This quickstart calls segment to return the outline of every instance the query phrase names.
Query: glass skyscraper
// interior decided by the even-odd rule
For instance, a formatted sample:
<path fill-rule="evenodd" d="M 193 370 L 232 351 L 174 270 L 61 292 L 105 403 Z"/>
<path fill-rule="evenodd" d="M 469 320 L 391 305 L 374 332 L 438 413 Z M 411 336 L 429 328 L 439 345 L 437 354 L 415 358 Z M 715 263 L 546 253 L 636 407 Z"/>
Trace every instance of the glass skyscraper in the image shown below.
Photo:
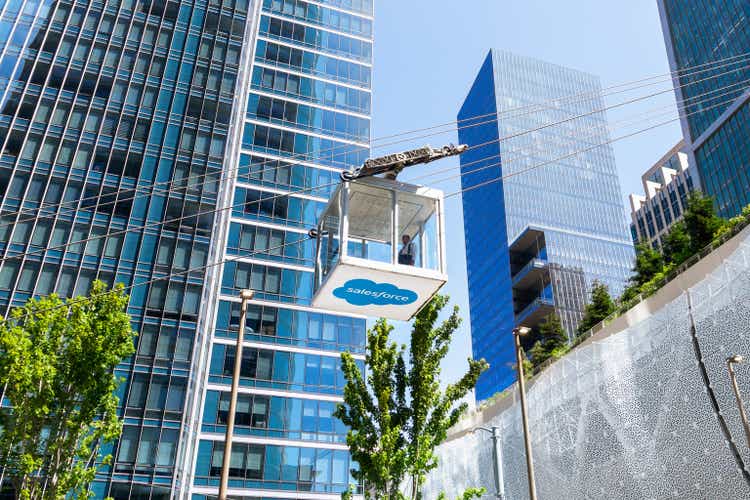
<path fill-rule="evenodd" d="M 580 320 L 592 281 L 596 280 L 608 285 L 612 296 L 621 293 L 633 264 L 633 247 L 625 219 L 613 151 L 608 144 L 593 148 L 610 140 L 606 116 L 601 110 L 604 105 L 598 77 L 564 67 L 492 49 L 485 60 L 458 115 L 460 141 L 471 148 L 461 156 L 464 219 L 473 357 L 487 359 L 492 367 L 480 377 L 475 396 L 481 401 L 515 382 L 512 330 L 516 325 L 533 326 L 530 322 L 554 311 L 560 316 L 570 336 Z"/>
<path fill-rule="evenodd" d="M 726 218 L 736 215 L 750 202 L 750 69 L 747 52 L 750 48 L 750 3 L 745 0 L 658 0 L 669 63 L 674 75 L 676 97 L 685 110 L 680 116 L 684 136 L 699 176 L 702 190 L 714 198 L 718 213 Z"/>
<path fill-rule="evenodd" d="M 344 429 L 331 413 L 342 399 L 343 377 L 338 365 L 341 350 L 350 350 L 363 360 L 365 320 L 311 310 L 314 245 L 307 235 L 338 179 L 338 171 L 360 165 L 369 153 L 373 24 L 373 0 L 158 0 L 0 0 L 0 315 L 34 297 L 55 292 L 65 297 L 86 293 L 94 279 L 131 286 L 128 310 L 139 333 L 135 354 L 119 366 L 121 410 L 125 423 L 121 438 L 110 450 L 114 463 L 102 467 L 92 487 L 96 498 L 207 499 L 217 494 L 239 311 L 238 290 L 251 287 L 256 293 L 248 312 L 230 477 L 230 494 L 235 498 L 337 498 L 351 481 Z"/>

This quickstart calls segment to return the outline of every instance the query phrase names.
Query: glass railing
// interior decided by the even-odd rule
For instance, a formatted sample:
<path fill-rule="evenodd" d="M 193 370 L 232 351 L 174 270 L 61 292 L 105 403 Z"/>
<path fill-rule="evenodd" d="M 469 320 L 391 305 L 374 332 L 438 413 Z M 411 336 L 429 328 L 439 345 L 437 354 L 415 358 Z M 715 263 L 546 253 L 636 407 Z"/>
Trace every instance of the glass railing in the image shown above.
<path fill-rule="evenodd" d="M 517 283 L 533 269 L 540 269 L 546 267 L 548 263 L 546 259 L 538 258 L 533 258 L 526 264 L 513 276 L 512 280 L 513 284 Z"/>

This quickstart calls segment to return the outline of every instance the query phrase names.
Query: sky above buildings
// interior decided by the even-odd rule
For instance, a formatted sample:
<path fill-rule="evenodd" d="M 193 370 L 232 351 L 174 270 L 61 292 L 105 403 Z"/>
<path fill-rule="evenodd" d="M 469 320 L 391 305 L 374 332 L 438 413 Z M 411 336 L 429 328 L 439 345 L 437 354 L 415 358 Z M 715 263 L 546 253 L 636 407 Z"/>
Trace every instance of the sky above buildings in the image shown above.
<path fill-rule="evenodd" d="M 526 0 L 522 2 L 503 0 L 380 0 L 376 3 L 373 132 L 373 139 L 453 121 L 489 48 L 503 49 L 599 75 L 604 88 L 669 72 L 656 0 L 632 0 L 627 2 Z M 450 362 L 444 364 L 444 381 L 451 381 L 461 374 L 466 365 L 460 361 L 471 355 L 461 199 L 456 196 L 447 200 L 447 249 L 450 280 L 444 289 L 464 312 L 464 325 L 454 339 L 449 356 Z M 613 144 L 621 183 L 624 218 L 627 193 L 641 191 L 640 175 L 680 139 L 681 134 L 678 122 L 674 122 Z M 608 110 L 609 122 L 614 124 L 613 136 L 624 135 L 677 117 L 673 93 L 669 90 L 650 99 Z M 456 132 L 418 140 L 374 149 L 375 155 L 429 143 L 434 146 L 456 141 Z M 667 82 L 606 97 L 608 106 L 668 89 Z M 430 165 L 415 168 L 401 174 L 402 181 L 455 165 L 455 171 L 438 176 L 442 179 L 458 172 L 458 160 L 451 159 Z M 450 193 L 460 190 L 460 179 L 435 184 L 428 178 L 419 181 Z M 407 342 L 407 324 L 397 326 L 397 340 Z M 651 120 L 631 122 L 642 119 L 648 111 Z"/>

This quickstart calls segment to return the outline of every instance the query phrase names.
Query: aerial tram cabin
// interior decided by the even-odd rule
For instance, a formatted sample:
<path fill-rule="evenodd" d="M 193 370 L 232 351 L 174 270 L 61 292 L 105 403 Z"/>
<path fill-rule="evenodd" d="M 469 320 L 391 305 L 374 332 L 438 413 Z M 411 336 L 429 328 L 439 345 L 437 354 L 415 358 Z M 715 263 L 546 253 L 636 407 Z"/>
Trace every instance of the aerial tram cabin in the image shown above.
<path fill-rule="evenodd" d="M 313 306 L 333 311 L 408 321 L 432 298 L 447 281 L 444 218 L 444 198 L 443 191 L 396 181 L 395 176 L 405 167 L 459 154 L 466 146 L 433 149 L 429 147 L 368 161 L 358 170 L 342 173 L 342 183 L 337 187 L 311 235 L 317 239 Z M 383 173 L 387 177 L 375 177 Z"/>

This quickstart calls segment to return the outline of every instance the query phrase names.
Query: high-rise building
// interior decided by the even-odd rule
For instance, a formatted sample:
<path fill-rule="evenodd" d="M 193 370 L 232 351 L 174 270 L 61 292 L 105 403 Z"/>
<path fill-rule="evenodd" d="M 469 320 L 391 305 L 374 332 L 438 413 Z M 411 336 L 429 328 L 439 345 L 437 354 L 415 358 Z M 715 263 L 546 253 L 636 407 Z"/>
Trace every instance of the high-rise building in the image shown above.
<path fill-rule="evenodd" d="M 360 165 L 369 153 L 373 24 L 373 0 L 107 0 L 0 0 L 0 315 L 34 297 L 54 292 L 66 297 L 86 293 L 94 279 L 131 286 L 128 310 L 139 335 L 135 354 L 116 369 L 125 380 L 119 391 L 125 429 L 112 451 L 113 463 L 102 468 L 93 485 L 95 497 L 200 500 L 215 497 L 218 486 L 238 319 L 239 289 L 256 290 L 248 311 L 229 485 L 233 498 L 338 498 L 350 483 L 350 460 L 345 443 L 346 429 L 331 415 L 344 389 L 338 356 L 347 349 L 363 360 L 365 320 L 311 309 L 314 244 L 306 235 L 338 179 L 338 171 Z"/>
<path fill-rule="evenodd" d="M 750 201 L 750 90 L 747 85 L 750 77 L 747 54 L 750 43 L 750 4 L 745 0 L 659 0 L 658 4 L 669 62 L 672 70 L 676 97 L 684 111 L 681 115 L 681 125 L 691 158 L 690 163 L 695 166 L 702 191 L 715 199 L 717 211 L 722 217 L 731 217 L 738 214 Z"/>
<path fill-rule="evenodd" d="M 475 395 L 480 401 L 509 386 L 515 379 L 515 357 L 511 331 L 516 325 L 534 327 L 551 312 L 558 313 L 568 334 L 573 336 L 594 279 L 605 283 L 614 296 L 621 292 L 629 276 L 633 258 L 633 246 L 626 226 L 613 150 L 607 143 L 609 136 L 599 78 L 572 69 L 492 49 L 487 56 L 458 115 L 460 142 L 471 146 L 461 157 L 464 221 L 473 357 L 487 359 L 492 367 L 480 377 Z"/>
<path fill-rule="evenodd" d="M 694 188 L 694 183 L 689 166 L 688 154 L 685 150 L 685 142 L 681 140 L 644 173 L 641 177 L 645 195 L 632 194 L 629 196 L 631 212 L 631 233 L 634 243 L 646 243 L 656 249 L 660 248 L 662 244 L 662 239 L 669 231 L 674 224 L 682 220 L 687 204 L 687 197 Z"/>

